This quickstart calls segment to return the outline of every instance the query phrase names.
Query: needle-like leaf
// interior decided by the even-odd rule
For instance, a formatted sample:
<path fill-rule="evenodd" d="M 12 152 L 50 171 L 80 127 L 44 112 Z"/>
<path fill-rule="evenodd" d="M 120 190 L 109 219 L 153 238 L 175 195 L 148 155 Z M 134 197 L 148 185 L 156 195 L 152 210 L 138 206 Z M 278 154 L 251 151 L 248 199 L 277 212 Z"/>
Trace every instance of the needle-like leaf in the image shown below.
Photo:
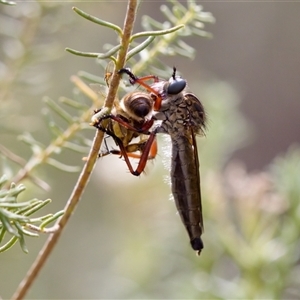
<path fill-rule="evenodd" d="M 116 31 L 120 37 L 121 37 L 123 33 L 121 28 L 118 26 L 114 24 L 103 20 L 88 14 L 81 10 L 76 7 L 73 7 L 73 10 L 81 16 L 88 20 L 100 25 L 110 28 Z"/>
<path fill-rule="evenodd" d="M 52 158 L 48 158 L 47 161 L 48 164 L 51 165 L 56 168 L 63 171 L 68 172 L 78 172 L 80 169 L 81 168 L 77 166 L 73 166 L 67 165 L 56 160 Z"/>

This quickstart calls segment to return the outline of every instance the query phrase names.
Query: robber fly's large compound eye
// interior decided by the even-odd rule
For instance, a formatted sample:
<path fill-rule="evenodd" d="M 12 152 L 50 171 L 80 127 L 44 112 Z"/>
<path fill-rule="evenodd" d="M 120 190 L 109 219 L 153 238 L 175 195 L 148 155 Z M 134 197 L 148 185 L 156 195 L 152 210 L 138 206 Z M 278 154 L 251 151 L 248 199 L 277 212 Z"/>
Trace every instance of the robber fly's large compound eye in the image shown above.
<path fill-rule="evenodd" d="M 186 80 L 183 79 L 179 77 L 178 77 L 174 79 L 172 78 L 170 79 L 168 88 L 167 89 L 167 93 L 171 95 L 175 95 L 178 94 L 183 91 L 186 86 Z"/>

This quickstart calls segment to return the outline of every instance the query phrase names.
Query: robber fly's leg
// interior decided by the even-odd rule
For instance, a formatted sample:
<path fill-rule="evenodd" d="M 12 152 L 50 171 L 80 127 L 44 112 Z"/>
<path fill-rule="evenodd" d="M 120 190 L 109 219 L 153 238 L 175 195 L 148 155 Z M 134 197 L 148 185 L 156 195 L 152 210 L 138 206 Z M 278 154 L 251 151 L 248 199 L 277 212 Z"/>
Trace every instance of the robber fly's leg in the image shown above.
<path fill-rule="evenodd" d="M 157 146 L 155 138 L 156 134 L 155 132 L 151 132 L 148 139 L 147 140 L 144 147 L 143 146 L 143 151 L 140 157 L 140 159 L 137 167 L 136 170 L 134 170 L 129 159 L 128 152 L 127 154 L 126 149 L 120 139 L 116 137 L 115 140 L 116 141 L 118 145 L 131 174 L 138 176 L 142 173 L 145 168 L 147 161 L 150 157 L 155 157 L 157 150 Z"/>
<path fill-rule="evenodd" d="M 125 73 L 130 77 L 129 81 L 133 86 L 135 83 L 139 83 L 139 81 L 141 81 L 143 82 L 147 80 L 153 79 L 155 83 L 159 81 L 159 78 L 157 76 L 153 75 L 148 75 L 140 78 L 136 76 L 131 72 L 129 68 L 123 68 L 119 70 L 118 73 L 121 74 Z"/>
<path fill-rule="evenodd" d="M 96 120 L 98 121 L 92 124 L 92 125 L 97 128 L 105 132 L 108 131 L 105 129 L 100 125 L 102 121 L 109 118 L 115 121 L 127 129 L 138 133 L 149 134 L 148 131 L 152 126 L 154 122 L 153 118 L 149 120 L 144 123 L 142 127 L 138 129 L 134 127 L 130 124 L 117 116 L 110 114 L 108 115 L 103 116 L 99 119 Z"/>
<path fill-rule="evenodd" d="M 147 161 L 149 158 L 150 157 L 155 157 L 157 153 L 157 145 L 155 137 L 156 137 L 156 133 L 155 132 L 151 132 L 149 137 L 145 145 L 137 168 L 134 175 L 138 176 L 139 175 L 142 173 L 145 168 Z"/>
<path fill-rule="evenodd" d="M 126 150 L 128 154 L 131 158 L 141 159 L 142 154 L 144 151 L 145 147 L 147 144 L 148 139 L 145 139 L 135 144 L 131 144 L 127 145 Z M 150 160 L 155 158 L 157 153 L 157 141 L 155 138 L 152 144 L 148 155 L 147 160 Z M 137 151 L 141 152 L 137 154 L 136 151 Z"/>
<path fill-rule="evenodd" d="M 130 144 L 125 147 L 124 147 L 128 157 L 137 159 L 141 159 L 142 154 L 138 154 L 134 152 L 140 151 L 138 152 L 143 153 L 148 140 L 145 140 L 138 143 Z M 155 138 L 152 144 L 148 155 L 147 160 L 151 160 L 155 158 L 157 153 L 157 142 Z M 123 156 L 121 150 L 114 149 L 109 151 L 110 154 L 118 155 Z"/>
<path fill-rule="evenodd" d="M 110 119 L 115 121 L 117 122 L 124 127 L 135 132 L 139 132 L 138 130 L 127 122 L 120 118 L 116 116 L 111 114 L 106 114 L 108 115 L 104 115 L 99 118 L 96 119 L 97 121 L 91 124 L 93 125 L 93 126 L 102 131 L 110 135 L 115 135 L 111 132 L 107 132 L 110 130 L 105 129 L 101 124 L 102 121 L 106 119 Z M 150 125 L 149 129 L 151 127 Z"/>
<path fill-rule="evenodd" d="M 149 120 L 144 123 L 142 127 L 138 129 L 134 127 L 130 124 L 117 116 L 112 115 L 108 116 L 113 120 L 117 122 L 125 128 L 138 133 L 149 134 L 148 131 L 152 126 L 154 122 L 154 120 L 152 119 Z"/>
<path fill-rule="evenodd" d="M 161 106 L 162 98 L 156 90 L 146 83 L 145 82 L 145 81 L 153 79 L 154 82 L 158 82 L 159 80 L 159 78 L 158 77 L 154 75 L 150 75 L 142 77 L 140 77 L 140 78 L 136 76 L 127 68 L 123 68 L 118 71 L 119 74 L 123 74 L 124 73 L 128 75 L 130 79 L 129 80 L 130 84 L 135 85 L 133 84 L 138 84 L 142 86 L 149 92 L 153 95 L 154 95 L 154 110 L 157 111 L 159 110 Z"/>
<path fill-rule="evenodd" d="M 149 133 L 149 129 L 153 126 L 154 120 L 152 119 L 144 123 L 142 127 L 138 129 L 134 127 L 130 124 L 117 116 L 111 114 L 106 115 L 102 115 L 97 121 L 98 122 L 93 123 L 93 126 L 100 130 L 105 132 L 113 138 L 120 149 L 120 152 L 111 151 L 114 154 L 120 154 L 123 156 L 126 163 L 130 171 L 133 175 L 138 176 L 142 173 L 146 165 L 148 159 L 154 158 L 157 152 L 157 146 L 155 138 L 156 132 Z M 140 158 L 137 169 L 134 170 L 129 159 L 130 156 L 135 157 L 130 153 L 128 153 L 126 148 L 120 138 L 116 136 L 113 132 L 101 126 L 102 120 L 109 118 L 117 122 L 126 128 L 135 132 L 145 134 L 150 136 L 145 143 L 142 148 L 142 153 L 139 158 Z"/>
<path fill-rule="evenodd" d="M 93 125 L 99 130 L 103 131 L 114 139 L 116 143 L 119 147 L 120 151 L 116 150 L 117 152 L 114 150 L 109 151 L 110 153 L 115 154 L 119 154 L 124 157 L 124 159 L 127 165 L 129 170 L 133 175 L 138 176 L 142 173 L 145 168 L 148 159 L 152 159 L 156 156 L 157 150 L 157 144 L 155 138 L 156 133 L 152 132 L 150 135 L 148 131 L 142 132 L 145 134 L 149 134 L 149 138 L 148 138 L 143 147 L 142 152 L 142 154 L 137 158 L 140 158 L 137 168 L 134 170 L 129 159 L 129 157 L 134 155 L 132 155 L 126 151 L 126 148 L 123 143 L 121 139 L 118 137 L 111 131 L 102 127 L 101 122 Z M 115 116 L 109 115 L 108 114 L 107 118 L 111 117 L 111 118 Z M 133 128 L 134 131 L 137 131 L 134 127 Z M 114 117 L 113 119 L 116 121 Z M 123 119 L 122 122 L 124 122 Z M 126 121 L 125 124 L 127 124 Z M 152 123 L 153 125 L 153 120 Z"/>

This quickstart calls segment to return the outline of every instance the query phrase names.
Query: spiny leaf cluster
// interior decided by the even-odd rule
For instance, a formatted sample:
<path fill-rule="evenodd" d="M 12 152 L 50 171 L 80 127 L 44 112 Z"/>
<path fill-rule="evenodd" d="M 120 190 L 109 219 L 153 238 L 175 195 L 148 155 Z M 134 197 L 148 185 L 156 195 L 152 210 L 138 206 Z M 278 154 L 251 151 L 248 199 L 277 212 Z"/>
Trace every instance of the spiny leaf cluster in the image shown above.
<path fill-rule="evenodd" d="M 42 200 L 34 199 L 21 202 L 17 202 L 18 195 L 25 190 L 25 186 L 22 184 L 19 185 L 11 184 L 9 189 L 1 189 L 7 180 L 6 176 L 2 176 L 0 179 L 0 246 L 0 252 L 4 252 L 13 246 L 18 240 L 23 251 L 27 254 L 28 250 L 25 241 L 25 236 L 34 237 L 39 236 L 39 232 L 47 232 L 47 225 L 55 220 L 63 214 L 63 210 L 53 214 L 49 214 L 39 217 L 29 217 L 34 213 L 52 201 L 50 199 Z M 5 239 L 6 235 L 10 235 L 7 242 Z"/>
<path fill-rule="evenodd" d="M 168 77 L 171 72 L 162 62 L 158 56 L 173 56 L 178 55 L 193 58 L 195 55 L 195 49 L 182 39 L 191 36 L 211 37 L 211 34 L 204 30 L 205 23 L 213 23 L 215 20 L 211 13 L 204 12 L 202 7 L 193 1 L 187 1 L 187 8 L 176 0 L 169 0 L 171 7 L 163 4 L 160 8 L 167 20 L 161 23 L 148 16 L 143 16 L 141 24 L 145 31 L 132 34 L 130 41 L 130 49 L 126 57 L 127 65 L 132 67 L 134 73 L 141 74 L 147 70 L 161 77 Z M 101 53 L 84 52 L 69 48 L 66 48 L 67 51 L 80 56 L 97 58 L 98 62 L 109 59 L 116 62 L 115 55 L 120 48 L 122 44 L 112 45 L 105 44 L 104 48 L 109 49 L 105 52 Z M 73 10 L 84 18 L 97 24 L 112 29 L 117 33 L 120 41 L 123 33 L 121 28 L 117 25 L 88 14 L 79 9 L 74 6 Z M 91 81 L 96 78 L 92 75 L 85 74 Z"/>

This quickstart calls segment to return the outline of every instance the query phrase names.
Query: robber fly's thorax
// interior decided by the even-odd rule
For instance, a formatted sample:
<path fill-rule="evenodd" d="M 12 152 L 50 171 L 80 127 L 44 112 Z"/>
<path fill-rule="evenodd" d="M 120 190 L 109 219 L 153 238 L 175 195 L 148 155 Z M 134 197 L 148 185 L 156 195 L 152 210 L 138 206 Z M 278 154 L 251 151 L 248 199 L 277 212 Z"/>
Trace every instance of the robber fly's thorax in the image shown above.
<path fill-rule="evenodd" d="M 195 133 L 202 133 L 204 127 L 205 121 L 205 114 L 204 109 L 201 103 L 197 97 L 191 93 L 188 93 L 185 88 L 177 94 L 171 94 L 166 91 L 168 91 L 169 81 L 161 81 L 153 84 L 151 86 L 162 98 L 161 107 L 158 112 L 154 112 L 154 119 L 163 121 L 161 127 L 157 129 L 157 132 L 162 133 L 166 133 L 172 135 L 186 135 L 186 127 L 192 127 Z"/>

